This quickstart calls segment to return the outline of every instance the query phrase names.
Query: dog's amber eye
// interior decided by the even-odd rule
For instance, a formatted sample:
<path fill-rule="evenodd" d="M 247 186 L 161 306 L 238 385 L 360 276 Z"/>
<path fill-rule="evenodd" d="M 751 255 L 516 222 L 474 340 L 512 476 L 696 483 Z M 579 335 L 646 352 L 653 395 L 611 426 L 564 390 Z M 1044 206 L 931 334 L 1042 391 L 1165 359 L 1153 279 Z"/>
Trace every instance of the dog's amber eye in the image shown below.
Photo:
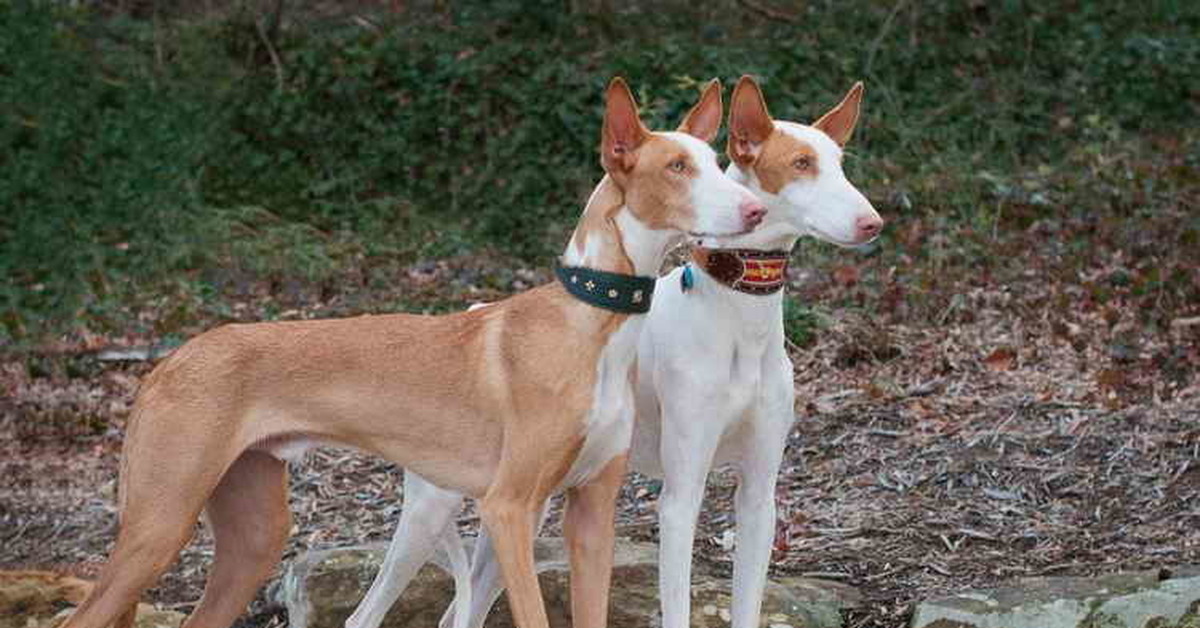
<path fill-rule="evenodd" d="M 809 169 L 812 165 L 810 157 L 806 156 L 800 156 L 794 160 L 793 164 L 794 168 L 801 171 L 805 171 Z"/>
<path fill-rule="evenodd" d="M 677 159 L 669 163 L 668 168 L 673 171 L 679 173 L 685 172 L 687 168 L 687 165 L 685 161 L 681 159 Z"/>

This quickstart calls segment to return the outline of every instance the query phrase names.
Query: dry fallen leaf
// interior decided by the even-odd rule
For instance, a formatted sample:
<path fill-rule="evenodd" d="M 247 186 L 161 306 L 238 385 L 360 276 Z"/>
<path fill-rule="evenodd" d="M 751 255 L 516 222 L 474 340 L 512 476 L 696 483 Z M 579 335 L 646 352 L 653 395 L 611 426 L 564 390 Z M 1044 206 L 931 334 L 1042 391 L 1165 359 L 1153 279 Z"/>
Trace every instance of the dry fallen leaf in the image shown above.
<path fill-rule="evenodd" d="M 859 270 L 856 266 L 844 265 L 836 268 L 832 273 L 834 281 L 839 285 L 848 287 L 858 283 L 860 276 Z"/>
<path fill-rule="evenodd" d="M 1015 367 L 1017 355 L 1014 349 L 1007 347 L 1001 347 L 996 349 L 989 355 L 984 360 L 985 365 L 991 370 L 996 371 L 1007 371 L 1011 370 Z"/>
<path fill-rule="evenodd" d="M 1107 368 L 1098 372 L 1096 376 L 1096 382 L 1102 390 L 1114 391 L 1126 387 L 1128 383 L 1128 379 L 1127 374 L 1124 370 L 1112 368 Z"/>

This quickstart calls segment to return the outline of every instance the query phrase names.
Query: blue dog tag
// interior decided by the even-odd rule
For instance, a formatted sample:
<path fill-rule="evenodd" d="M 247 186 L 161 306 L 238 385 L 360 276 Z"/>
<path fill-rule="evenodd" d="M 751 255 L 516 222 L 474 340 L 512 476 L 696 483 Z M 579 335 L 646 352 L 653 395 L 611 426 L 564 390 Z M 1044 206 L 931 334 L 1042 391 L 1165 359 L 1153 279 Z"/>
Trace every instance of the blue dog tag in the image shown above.
<path fill-rule="evenodd" d="M 681 285 L 682 291 L 687 292 L 694 286 L 694 275 L 690 264 L 684 266 L 681 276 Z"/>

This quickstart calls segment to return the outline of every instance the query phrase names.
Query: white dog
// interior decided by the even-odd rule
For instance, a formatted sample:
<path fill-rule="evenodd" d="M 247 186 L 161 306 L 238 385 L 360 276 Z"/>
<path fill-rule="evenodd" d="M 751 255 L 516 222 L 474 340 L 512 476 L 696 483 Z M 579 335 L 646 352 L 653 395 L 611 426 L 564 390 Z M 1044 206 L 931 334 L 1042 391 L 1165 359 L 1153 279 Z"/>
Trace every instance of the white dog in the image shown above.
<path fill-rule="evenodd" d="M 865 243 L 878 236 L 883 222 L 867 199 L 846 179 L 841 165 L 842 151 L 858 120 L 863 87 L 856 83 L 841 102 L 811 126 L 771 119 L 757 83 L 744 76 L 734 89 L 729 120 L 729 175 L 763 199 L 769 211 L 757 231 L 734 239 L 696 239 L 692 264 L 658 279 L 655 300 L 638 345 L 637 418 L 629 457 L 632 470 L 664 479 L 660 503 L 660 588 L 664 628 L 689 628 L 691 557 L 697 519 L 708 472 L 714 465 L 731 464 L 741 477 L 735 500 L 737 530 L 732 611 L 732 628 L 757 628 L 775 527 L 775 484 L 787 437 L 794 421 L 793 366 L 785 350 L 782 294 L 789 252 L 800 236 L 810 235 L 845 247 Z M 442 626 L 463 625 L 453 617 L 470 606 L 469 627 L 478 628 L 503 589 L 487 531 L 481 531 L 473 557 L 470 592 L 458 591 L 455 602 L 443 618 Z M 370 592 L 347 623 L 348 628 L 376 628 L 406 583 L 389 575 L 414 571 L 394 568 L 412 557 L 404 547 L 433 546 L 439 539 L 402 538 L 398 532 Z M 419 519 L 426 505 L 456 503 L 462 496 L 435 488 L 411 471 L 406 473 L 404 518 Z M 440 539 L 452 547 L 460 539 Z"/>

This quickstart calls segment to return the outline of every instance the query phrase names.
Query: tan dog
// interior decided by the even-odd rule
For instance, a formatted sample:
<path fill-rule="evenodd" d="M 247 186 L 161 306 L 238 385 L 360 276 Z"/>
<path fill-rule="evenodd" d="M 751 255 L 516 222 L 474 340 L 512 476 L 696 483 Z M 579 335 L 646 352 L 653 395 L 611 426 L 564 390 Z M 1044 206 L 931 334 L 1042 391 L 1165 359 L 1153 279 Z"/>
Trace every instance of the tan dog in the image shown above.
<path fill-rule="evenodd" d="M 340 444 L 374 452 L 423 476 L 438 487 L 480 498 L 482 519 L 493 539 L 517 624 L 523 628 L 546 628 L 547 620 L 534 569 L 532 541 L 541 505 L 557 488 L 569 491 L 565 527 L 571 554 L 572 607 L 577 627 L 601 628 L 605 625 L 613 536 L 613 501 L 623 474 L 633 420 L 632 370 L 643 319 L 584 303 L 556 282 L 474 311 L 444 316 L 398 315 L 222 326 L 190 341 L 148 375 L 136 401 L 124 447 L 120 482 L 121 526 L 115 547 L 94 591 L 63 628 L 129 628 L 139 594 L 159 577 L 190 537 L 197 517 L 206 510 L 216 542 L 216 554 L 204 595 L 184 628 L 226 628 L 244 609 L 277 562 L 290 527 L 285 460 L 316 444 Z M 654 277 L 668 248 L 684 235 L 746 233 L 763 218 L 763 205 L 721 171 L 709 145 L 723 117 L 718 83 L 712 82 L 677 132 L 652 133 L 644 128 L 626 83 L 616 78 L 608 88 L 601 148 L 606 177 L 594 191 L 562 260 L 564 266 Z"/>

